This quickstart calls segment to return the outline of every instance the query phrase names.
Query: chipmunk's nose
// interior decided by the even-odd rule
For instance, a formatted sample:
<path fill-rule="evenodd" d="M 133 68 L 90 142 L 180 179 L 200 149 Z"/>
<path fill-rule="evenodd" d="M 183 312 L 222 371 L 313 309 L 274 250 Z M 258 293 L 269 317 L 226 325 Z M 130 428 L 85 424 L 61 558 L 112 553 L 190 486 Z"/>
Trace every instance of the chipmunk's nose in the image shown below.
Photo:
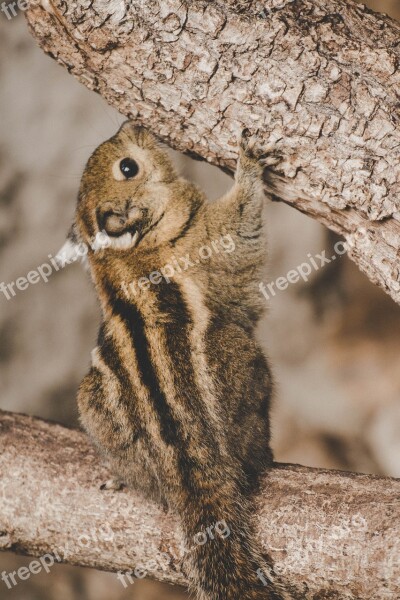
<path fill-rule="evenodd" d="M 102 227 L 109 235 L 118 235 L 124 232 L 126 230 L 127 216 L 115 213 L 108 214 L 106 213 L 103 220 Z"/>
<path fill-rule="evenodd" d="M 141 210 L 136 208 L 131 208 L 123 211 L 114 209 L 106 209 L 98 215 L 98 224 L 100 230 L 105 230 L 106 233 L 111 236 L 119 236 L 135 228 L 135 223 L 137 223 L 141 216 Z"/>

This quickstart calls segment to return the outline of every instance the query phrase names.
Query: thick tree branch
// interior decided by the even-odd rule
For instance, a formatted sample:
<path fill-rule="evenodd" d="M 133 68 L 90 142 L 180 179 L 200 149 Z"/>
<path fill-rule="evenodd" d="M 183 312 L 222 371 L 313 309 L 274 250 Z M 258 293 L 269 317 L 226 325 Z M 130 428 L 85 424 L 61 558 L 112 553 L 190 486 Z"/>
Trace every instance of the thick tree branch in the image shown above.
<path fill-rule="evenodd" d="M 150 576 L 163 581 L 185 584 L 186 579 L 179 560 L 182 555 L 181 542 L 177 519 L 144 500 L 136 492 L 125 490 L 118 492 L 100 491 L 99 485 L 109 476 L 83 433 L 33 418 L 9 413 L 0 413 L 0 549 L 39 557 L 49 554 L 71 564 L 89 566 L 111 571 L 130 571 L 139 567 L 146 570 Z M 329 598 L 367 600 L 400 598 L 400 480 L 332 471 L 330 472 L 290 465 L 277 465 L 264 479 L 258 502 L 259 509 L 257 517 L 259 536 L 264 548 L 272 557 L 276 566 L 299 592 L 299 598 L 317 600 Z M 48 556 L 43 562 L 52 563 Z"/>
<path fill-rule="evenodd" d="M 400 302 L 399 250 L 400 246 L 400 133 L 399 129 L 400 71 L 400 25 L 384 15 L 375 14 L 349 0 L 256 0 L 199 2 L 191 3 L 184 0 L 123 1 L 119 0 L 45 0 L 32 4 L 27 14 L 31 30 L 41 46 L 91 89 L 96 90 L 120 111 L 147 126 L 178 150 L 191 153 L 225 169 L 234 170 L 237 133 L 244 126 L 260 129 L 260 143 L 275 141 L 283 160 L 270 176 L 268 187 L 276 196 L 317 219 L 347 239 L 351 256 L 368 276 Z"/>

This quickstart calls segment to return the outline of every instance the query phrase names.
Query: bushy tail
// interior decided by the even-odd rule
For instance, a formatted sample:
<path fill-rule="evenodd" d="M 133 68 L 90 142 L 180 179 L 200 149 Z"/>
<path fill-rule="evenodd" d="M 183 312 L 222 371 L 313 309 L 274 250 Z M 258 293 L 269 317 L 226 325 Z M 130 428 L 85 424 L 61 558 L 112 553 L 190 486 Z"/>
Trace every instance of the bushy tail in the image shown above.
<path fill-rule="evenodd" d="M 185 532 L 188 549 L 188 554 L 184 564 L 188 570 L 192 589 L 196 596 L 196 600 L 289 600 L 289 596 L 264 560 L 255 540 L 254 529 L 251 518 L 251 502 L 237 489 L 233 490 L 231 484 L 225 484 L 213 493 L 209 490 L 208 497 L 203 499 L 202 504 L 196 494 L 196 502 L 189 501 L 182 515 L 182 521 Z"/>

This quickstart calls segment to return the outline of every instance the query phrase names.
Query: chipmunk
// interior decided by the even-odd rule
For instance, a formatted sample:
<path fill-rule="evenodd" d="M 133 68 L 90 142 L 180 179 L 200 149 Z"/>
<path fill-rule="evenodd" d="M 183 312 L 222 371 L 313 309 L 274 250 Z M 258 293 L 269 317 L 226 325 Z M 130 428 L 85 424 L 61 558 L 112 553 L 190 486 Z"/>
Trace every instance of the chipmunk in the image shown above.
<path fill-rule="evenodd" d="M 215 538 L 191 551 L 187 567 L 191 586 L 198 600 L 280 600 L 289 597 L 263 557 L 255 539 L 252 498 L 260 476 L 271 464 L 269 408 L 273 382 L 267 361 L 255 338 L 255 328 L 265 308 L 257 286 L 265 260 L 265 236 L 262 211 L 264 197 L 262 176 L 264 167 L 277 162 L 274 156 L 256 157 L 256 139 L 245 129 L 241 138 L 238 165 L 233 189 L 219 200 L 210 203 L 195 185 L 177 175 L 166 151 L 151 133 L 127 121 L 113 137 L 99 146 L 88 161 L 82 178 L 70 243 L 87 243 L 103 230 L 110 237 L 110 244 L 96 249 L 89 244 L 88 265 L 103 311 L 97 347 L 92 351 L 92 366 L 79 387 L 78 402 L 81 422 L 92 439 L 111 464 L 117 478 L 179 514 L 186 540 L 223 518 L 232 532 L 228 539 Z M 176 270 L 174 277 L 160 277 L 159 266 L 170 262 L 172 257 L 189 257 L 191 268 Z M 218 252 L 214 242 L 224 236 L 233 242 L 234 252 Z M 123 282 L 139 282 L 133 295 L 127 294 Z M 208 244 L 212 252 L 199 259 L 198 249 Z M 257 574 L 262 569 L 268 586 L 264 586 Z"/>

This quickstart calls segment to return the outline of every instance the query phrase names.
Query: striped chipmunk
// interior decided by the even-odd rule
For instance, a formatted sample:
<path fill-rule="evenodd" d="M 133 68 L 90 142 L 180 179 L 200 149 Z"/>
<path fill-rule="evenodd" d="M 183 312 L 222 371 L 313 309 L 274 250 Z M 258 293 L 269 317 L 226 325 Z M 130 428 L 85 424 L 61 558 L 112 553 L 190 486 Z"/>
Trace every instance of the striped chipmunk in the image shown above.
<path fill-rule="evenodd" d="M 224 520 L 232 533 L 227 537 L 214 536 L 204 544 L 195 546 L 183 561 L 196 600 L 281 600 L 290 597 L 275 574 L 270 560 L 261 554 L 254 531 L 252 499 L 261 473 L 271 465 L 269 407 L 272 390 L 271 374 L 265 356 L 255 338 L 255 328 L 263 312 L 265 302 L 257 289 L 266 255 L 262 210 L 264 201 L 263 169 L 279 160 L 272 154 L 260 156 L 255 152 L 256 138 L 246 130 L 242 134 L 234 186 L 223 198 L 209 203 L 202 192 L 192 183 L 177 175 L 166 151 L 153 135 L 127 121 L 113 137 L 99 146 L 88 161 L 81 183 L 74 221 L 67 245 L 87 244 L 89 269 L 101 304 L 102 319 L 96 348 L 92 351 L 92 366 L 79 387 L 78 400 L 81 423 L 115 472 L 115 481 L 106 483 L 107 489 L 117 488 L 123 482 L 178 514 L 188 547 L 196 535 L 218 521 Z M 104 230 L 111 242 L 98 249 L 89 242 Z M 176 266 L 174 276 L 162 276 L 160 266 L 172 263 Z M 198 254 L 201 247 L 208 247 L 206 259 Z M 183 259 L 189 267 L 180 269 Z"/>

